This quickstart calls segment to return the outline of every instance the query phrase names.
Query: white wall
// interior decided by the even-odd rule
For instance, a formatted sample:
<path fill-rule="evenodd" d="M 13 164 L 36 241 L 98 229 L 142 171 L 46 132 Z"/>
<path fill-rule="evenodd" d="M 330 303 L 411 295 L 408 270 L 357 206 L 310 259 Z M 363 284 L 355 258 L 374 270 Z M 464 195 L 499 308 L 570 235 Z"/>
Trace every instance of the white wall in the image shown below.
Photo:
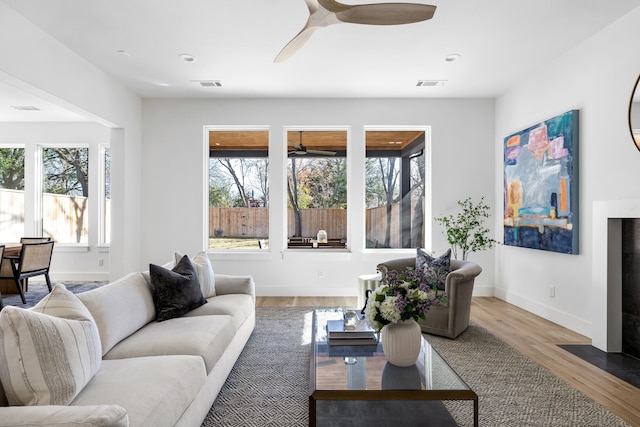
<path fill-rule="evenodd" d="M 110 259 L 110 278 L 115 279 L 139 267 L 141 243 L 140 224 L 141 220 L 139 207 L 141 182 L 140 169 L 140 115 L 141 102 L 138 96 L 22 17 L 4 3 L 0 3 L 0 44 L 2 51 L 0 58 L 0 80 L 69 109 L 111 129 L 110 136 L 112 163 L 112 229 Z M 58 271 L 62 274 L 71 272 Z"/>
<path fill-rule="evenodd" d="M 475 199 L 485 196 L 487 203 L 494 204 L 493 172 L 494 100 L 445 99 L 427 100 L 385 99 L 248 99 L 244 100 L 144 99 L 143 104 L 143 226 L 143 262 L 164 263 L 176 249 L 191 254 L 204 249 L 207 226 L 205 214 L 206 199 L 203 127 L 207 125 L 262 125 L 271 127 L 271 219 L 270 252 L 250 255 L 211 254 L 215 270 L 224 274 L 253 274 L 259 295 L 356 295 L 358 274 L 374 273 L 377 262 L 416 253 L 399 250 L 364 251 L 364 127 L 369 126 L 431 126 L 432 146 L 432 208 L 435 216 L 445 214 L 456 208 L 456 201 L 471 196 Z M 284 251 L 284 194 L 285 126 L 350 126 L 349 160 L 352 174 L 349 184 L 349 211 L 360 213 L 352 217 L 350 240 L 351 253 L 328 253 Z M 493 251 L 470 255 L 485 268 L 477 283 L 477 293 L 493 294 Z M 433 248 L 438 254 L 449 248 L 438 225 L 434 225 Z M 323 270 L 324 278 L 318 278 L 318 270 Z"/>
<path fill-rule="evenodd" d="M 109 143 L 111 136 L 109 128 L 92 122 L 80 123 L 63 123 L 0 123 L 0 145 L 5 144 L 12 145 L 17 144 L 25 148 L 25 188 L 33 190 L 35 177 L 33 171 L 35 162 L 34 158 L 38 145 L 55 144 L 86 144 L 89 148 L 89 181 L 90 187 L 89 196 L 88 227 L 89 233 L 87 245 L 72 245 L 56 244 L 52 258 L 51 271 L 51 280 L 109 280 L 109 248 L 99 247 L 99 223 L 98 219 L 99 201 L 98 187 L 99 173 L 99 145 Z M 25 227 L 23 235 L 28 236 L 40 235 L 40 227 L 34 223 L 33 200 L 28 197 L 34 191 L 27 191 L 25 203 Z M 98 259 L 103 259 L 103 266 L 98 265 Z"/>
<path fill-rule="evenodd" d="M 640 39 L 640 9 L 637 9 L 553 62 L 532 70 L 532 75 L 523 77 L 517 86 L 496 100 L 495 175 L 495 201 L 502 200 L 503 178 L 503 138 L 514 132 L 571 109 L 579 109 L 580 134 L 579 151 L 579 241 L 579 255 L 566 255 L 528 249 L 501 246 L 496 251 L 496 296 L 585 335 L 591 336 L 591 307 L 602 302 L 591 290 L 591 264 L 605 261 L 592 257 L 592 205 L 595 200 L 631 199 L 640 197 L 640 154 L 632 142 L 628 124 L 628 109 L 630 97 L 640 69 L 640 56 L 634 54 L 634 47 Z M 502 233 L 501 220 L 497 217 L 495 228 L 501 239 Z M 549 297 L 549 286 L 555 286 L 555 297 Z"/>

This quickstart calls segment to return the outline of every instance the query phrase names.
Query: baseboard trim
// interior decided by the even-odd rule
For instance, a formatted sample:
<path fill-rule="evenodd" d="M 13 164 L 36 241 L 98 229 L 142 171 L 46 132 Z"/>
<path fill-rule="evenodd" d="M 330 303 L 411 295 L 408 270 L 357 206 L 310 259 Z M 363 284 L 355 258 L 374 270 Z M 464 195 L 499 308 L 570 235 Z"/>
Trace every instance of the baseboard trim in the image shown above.
<path fill-rule="evenodd" d="M 495 291 L 495 297 L 514 305 L 545 319 L 590 338 L 592 337 L 592 323 L 583 319 L 581 319 L 552 307 L 531 300 L 515 293 L 496 288 Z"/>
<path fill-rule="evenodd" d="M 95 281 L 109 281 L 109 272 L 100 273 L 102 272 L 59 272 L 54 274 L 52 273 L 50 274 L 50 278 L 52 282 L 59 282 L 68 281 L 72 282 Z"/>

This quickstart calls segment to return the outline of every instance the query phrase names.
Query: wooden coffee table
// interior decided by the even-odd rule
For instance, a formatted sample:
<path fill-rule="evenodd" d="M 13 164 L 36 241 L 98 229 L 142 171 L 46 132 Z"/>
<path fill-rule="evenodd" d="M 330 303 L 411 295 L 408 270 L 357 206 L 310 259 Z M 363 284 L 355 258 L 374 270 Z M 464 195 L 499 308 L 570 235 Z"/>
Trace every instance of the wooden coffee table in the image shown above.
<path fill-rule="evenodd" d="M 326 334 L 326 322 L 331 319 L 342 319 L 342 309 L 323 309 L 313 311 L 312 350 L 310 371 L 309 426 L 354 425 L 435 425 L 440 426 L 457 425 L 442 403 L 446 400 L 468 400 L 473 402 L 474 426 L 478 426 L 478 396 L 431 346 L 423 335 L 421 352 L 416 365 L 406 368 L 397 367 L 387 362 L 380 344 L 364 346 L 341 346 L 329 345 Z"/>

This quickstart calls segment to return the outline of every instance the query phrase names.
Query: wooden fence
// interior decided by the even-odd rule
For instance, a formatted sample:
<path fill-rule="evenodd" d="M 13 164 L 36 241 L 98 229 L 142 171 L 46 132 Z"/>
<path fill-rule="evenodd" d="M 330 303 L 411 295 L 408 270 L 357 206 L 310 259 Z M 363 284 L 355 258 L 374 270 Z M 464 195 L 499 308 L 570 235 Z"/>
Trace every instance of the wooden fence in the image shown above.
<path fill-rule="evenodd" d="M 385 236 L 387 224 L 387 220 L 386 205 L 380 207 L 367 209 L 365 216 L 365 233 L 366 239 L 372 243 L 374 247 L 382 247 L 385 242 Z M 399 229 L 400 203 L 394 203 L 391 207 L 391 220 L 390 241 L 388 247 L 397 248 L 401 248 L 401 239 Z"/>
<path fill-rule="evenodd" d="M 238 237 L 268 239 L 268 224 L 269 208 L 225 208 L 209 207 L 209 237 Z M 302 237 L 314 237 L 320 229 L 326 230 L 329 238 L 346 238 L 347 222 L 347 209 L 342 209 L 301 209 Z M 368 209 L 365 216 L 366 228 L 366 239 L 372 242 L 376 242 L 379 246 L 384 245 L 387 221 L 386 206 Z M 393 203 L 391 213 L 391 220 L 390 247 L 401 248 L 401 239 L 399 233 L 399 223 L 400 207 L 399 203 Z M 288 209 L 287 236 L 290 237 L 295 235 L 294 209 Z"/>
<path fill-rule="evenodd" d="M 52 237 L 56 242 L 73 243 L 88 242 L 88 199 L 84 197 L 74 197 L 45 193 L 42 198 L 43 226 L 43 235 Z M 0 189 L 0 241 L 16 241 L 24 235 L 24 191 Z"/>
<path fill-rule="evenodd" d="M 235 237 L 258 238 L 264 239 L 268 238 L 268 226 L 269 208 L 227 208 L 209 207 L 209 237 Z M 302 237 L 314 237 L 320 229 L 326 230 L 329 238 L 346 238 L 347 211 L 343 209 L 301 209 Z M 288 209 L 288 236 L 293 236 L 295 232 L 294 213 L 293 209 Z"/>

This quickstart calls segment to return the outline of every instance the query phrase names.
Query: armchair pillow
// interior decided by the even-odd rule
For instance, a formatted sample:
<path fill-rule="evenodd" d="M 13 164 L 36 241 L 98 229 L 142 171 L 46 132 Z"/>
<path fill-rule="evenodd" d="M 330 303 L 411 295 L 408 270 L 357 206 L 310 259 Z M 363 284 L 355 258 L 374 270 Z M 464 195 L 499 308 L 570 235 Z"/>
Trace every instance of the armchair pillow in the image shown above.
<path fill-rule="evenodd" d="M 416 272 L 422 272 L 429 283 L 436 283 L 436 285 L 439 290 L 445 290 L 446 277 L 451 271 L 451 267 L 450 263 L 451 257 L 451 249 L 449 249 L 439 257 L 435 258 L 420 248 L 417 248 L 417 252 L 415 264 L 415 268 Z"/>
<path fill-rule="evenodd" d="M 202 293 L 196 272 L 189 258 L 185 254 L 171 271 L 158 265 L 151 264 L 149 269 L 150 277 L 150 288 L 156 311 L 156 321 L 162 321 L 181 316 L 186 313 L 206 303 Z"/>
<path fill-rule="evenodd" d="M 96 373 L 100 365 L 102 355 L 100 338 L 96 324 L 91 314 L 81 301 L 63 286 L 59 284 L 32 309 L 25 309 L 9 306 L 0 311 L 0 378 L 10 405 L 68 405 Z"/>

